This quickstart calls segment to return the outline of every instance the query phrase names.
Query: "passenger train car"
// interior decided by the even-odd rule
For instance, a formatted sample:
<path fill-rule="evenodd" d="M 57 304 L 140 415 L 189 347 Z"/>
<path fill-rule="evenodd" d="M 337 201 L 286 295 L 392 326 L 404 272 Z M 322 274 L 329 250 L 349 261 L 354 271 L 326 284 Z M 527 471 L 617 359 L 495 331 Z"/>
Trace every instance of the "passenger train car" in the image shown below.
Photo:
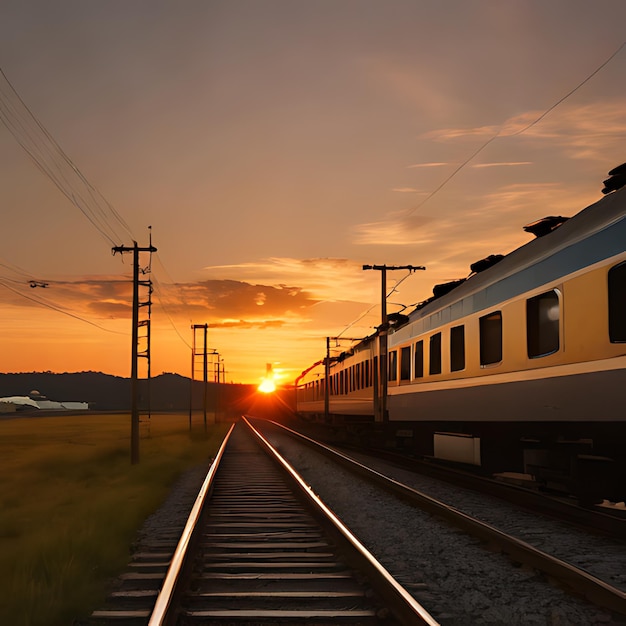
<path fill-rule="evenodd" d="M 473 264 L 468 278 L 435 287 L 433 296 L 406 316 L 392 316 L 370 336 L 339 357 L 323 359 L 297 380 L 297 411 L 304 418 L 343 424 L 373 445 L 398 446 L 425 457 L 475 466 L 487 472 L 514 476 L 578 495 L 583 501 L 625 501 L 626 492 L 626 188 L 619 188 L 626 176 L 626 164 L 613 170 L 603 191 L 608 195 L 571 218 L 549 217 L 524 227 L 535 239 L 505 256 L 495 255 Z M 380 354 L 387 355 L 387 381 L 380 381 Z"/>

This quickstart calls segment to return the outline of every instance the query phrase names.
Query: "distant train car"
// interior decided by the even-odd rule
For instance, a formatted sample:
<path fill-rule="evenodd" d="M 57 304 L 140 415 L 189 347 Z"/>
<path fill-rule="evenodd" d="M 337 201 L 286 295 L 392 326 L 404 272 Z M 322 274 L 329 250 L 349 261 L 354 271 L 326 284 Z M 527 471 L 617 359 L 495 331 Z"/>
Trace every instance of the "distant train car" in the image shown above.
<path fill-rule="evenodd" d="M 614 182 L 624 175 L 618 167 L 604 190 L 608 195 L 570 219 L 550 216 L 524 228 L 536 238 L 506 256 L 491 256 L 473 265 L 469 278 L 436 287 L 432 298 L 338 358 L 309 370 L 298 383 L 298 412 L 309 417 L 378 421 L 370 433 L 381 443 L 406 447 L 421 455 L 477 466 L 491 472 L 518 472 L 551 487 L 577 493 L 584 499 L 626 499 L 626 190 Z M 388 383 L 382 386 L 378 372 L 380 351 L 387 354 Z M 386 331 L 386 346 L 379 339 L 379 332 Z M 385 413 L 379 411 L 383 393 Z"/>

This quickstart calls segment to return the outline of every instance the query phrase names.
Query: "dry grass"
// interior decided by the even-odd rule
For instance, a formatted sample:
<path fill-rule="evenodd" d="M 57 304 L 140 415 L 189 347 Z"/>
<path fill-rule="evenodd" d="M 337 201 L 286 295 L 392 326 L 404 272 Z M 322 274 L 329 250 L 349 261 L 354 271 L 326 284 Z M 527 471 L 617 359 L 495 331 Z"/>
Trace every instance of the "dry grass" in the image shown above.
<path fill-rule="evenodd" d="M 201 424 L 190 432 L 187 415 L 155 415 L 141 425 L 140 464 L 130 465 L 130 419 L 128 415 L 79 416 L 37 417 L 0 420 L 0 606 L 0 623 L 15 626 L 68 626 L 74 619 L 88 615 L 104 598 L 108 581 L 123 570 L 129 558 L 129 547 L 143 521 L 161 504 L 176 478 L 186 469 L 208 461 L 220 444 L 228 425 L 209 426 L 207 434 Z"/>

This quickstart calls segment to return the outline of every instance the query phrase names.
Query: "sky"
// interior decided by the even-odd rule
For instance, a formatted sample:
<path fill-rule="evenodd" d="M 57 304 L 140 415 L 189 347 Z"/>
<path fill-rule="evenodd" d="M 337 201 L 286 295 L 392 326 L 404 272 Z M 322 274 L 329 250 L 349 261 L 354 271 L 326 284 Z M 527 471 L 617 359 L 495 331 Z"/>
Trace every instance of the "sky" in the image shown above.
<path fill-rule="evenodd" d="M 325 354 L 327 337 L 337 337 L 332 351 L 348 349 L 351 340 L 369 335 L 380 322 L 380 272 L 362 270 L 363 264 L 424 265 L 426 272 L 388 271 L 388 312 L 405 311 L 431 296 L 433 285 L 468 276 L 470 264 L 491 254 L 505 254 L 531 240 L 521 227 L 548 214 L 570 216 L 601 198 L 602 183 L 610 169 L 626 161 L 626 3 L 621 0 L 285 0 L 163 1 L 5 0 L 0 6 L 0 358 L 0 372 L 93 371 L 128 377 L 131 371 L 132 254 L 112 254 L 113 246 L 154 245 L 156 253 L 141 255 L 142 279 L 153 281 L 150 373 L 172 372 L 191 376 L 194 325 L 208 325 L 207 348 L 221 360 L 227 382 L 259 383 L 270 362 L 279 382 L 288 383 Z M 202 351 L 203 333 L 196 331 L 196 352 Z M 140 376 L 146 375 L 146 359 L 140 359 Z M 193 375 L 202 377 L 200 356 Z"/>

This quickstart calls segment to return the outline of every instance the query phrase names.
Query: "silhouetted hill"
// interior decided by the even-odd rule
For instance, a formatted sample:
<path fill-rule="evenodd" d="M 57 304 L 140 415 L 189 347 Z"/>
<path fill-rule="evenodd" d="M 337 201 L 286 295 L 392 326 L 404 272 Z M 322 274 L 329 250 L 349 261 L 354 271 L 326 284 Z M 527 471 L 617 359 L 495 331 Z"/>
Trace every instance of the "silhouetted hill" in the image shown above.
<path fill-rule="evenodd" d="M 131 398 L 131 379 L 94 372 L 66 373 L 32 372 L 0 374 L 0 396 L 26 395 L 35 390 L 50 400 L 87 402 L 92 410 L 130 410 Z M 141 409 L 146 410 L 150 401 L 150 409 L 155 411 L 170 410 L 188 410 L 191 392 L 190 379 L 176 374 L 167 373 L 154 377 L 149 381 L 139 380 L 139 400 Z M 246 401 L 255 391 L 255 387 L 251 385 L 233 385 L 209 383 L 207 387 L 207 405 L 212 411 L 219 394 L 221 402 L 240 407 L 245 411 Z M 202 381 L 194 381 L 193 394 L 193 409 L 202 409 L 204 405 L 204 387 Z"/>

